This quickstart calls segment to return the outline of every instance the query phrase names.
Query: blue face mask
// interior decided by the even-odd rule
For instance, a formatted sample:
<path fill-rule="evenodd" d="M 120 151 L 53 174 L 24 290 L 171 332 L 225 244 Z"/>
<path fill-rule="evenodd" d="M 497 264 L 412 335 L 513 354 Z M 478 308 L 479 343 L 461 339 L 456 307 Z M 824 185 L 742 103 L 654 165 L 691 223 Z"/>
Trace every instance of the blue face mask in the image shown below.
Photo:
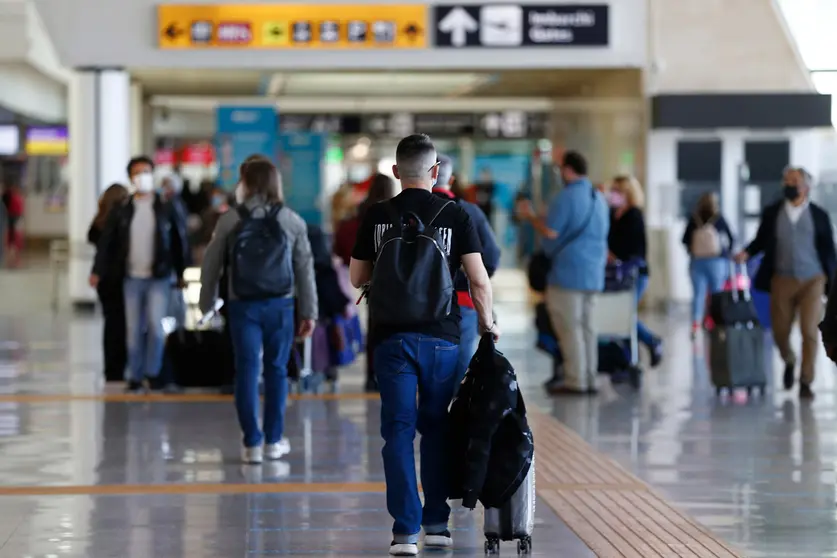
<path fill-rule="evenodd" d="M 212 198 L 212 207 L 217 209 L 218 208 L 222 206 L 226 201 L 226 200 L 225 196 L 224 196 L 217 195 Z"/>

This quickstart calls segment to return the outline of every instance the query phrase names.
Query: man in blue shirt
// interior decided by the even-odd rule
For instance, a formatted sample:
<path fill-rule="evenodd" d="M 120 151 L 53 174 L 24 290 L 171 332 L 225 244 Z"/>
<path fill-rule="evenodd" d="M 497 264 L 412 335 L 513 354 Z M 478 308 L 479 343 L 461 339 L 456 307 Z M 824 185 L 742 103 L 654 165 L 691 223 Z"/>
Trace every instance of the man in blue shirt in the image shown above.
<path fill-rule="evenodd" d="M 551 263 L 546 300 L 551 322 L 558 338 L 564 359 L 564 380 L 562 384 L 550 387 L 550 393 L 580 395 L 595 394 L 598 363 L 598 341 L 592 318 L 595 294 L 603 290 L 608 247 L 607 241 L 610 223 L 608 208 L 603 196 L 593 186 L 587 177 L 588 162 L 580 153 L 567 151 L 560 166 L 561 177 L 565 186 L 555 197 L 550 204 L 545 223 L 535 222 L 531 211 L 523 215 L 533 221 L 535 228 L 543 237 L 542 246 Z"/>

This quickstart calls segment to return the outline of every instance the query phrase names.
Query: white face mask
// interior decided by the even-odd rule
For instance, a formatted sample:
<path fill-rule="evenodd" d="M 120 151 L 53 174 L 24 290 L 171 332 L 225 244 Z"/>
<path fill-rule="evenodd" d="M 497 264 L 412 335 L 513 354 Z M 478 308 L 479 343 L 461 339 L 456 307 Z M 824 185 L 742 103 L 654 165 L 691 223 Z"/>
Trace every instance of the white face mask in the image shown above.
<path fill-rule="evenodd" d="M 242 183 L 238 183 L 235 189 L 235 197 L 236 203 L 240 205 L 244 203 L 246 198 L 245 193 L 245 189 Z"/>
<path fill-rule="evenodd" d="M 151 193 L 154 189 L 154 183 L 153 174 L 145 172 L 134 176 L 133 183 L 136 189 L 137 193 L 144 194 Z"/>

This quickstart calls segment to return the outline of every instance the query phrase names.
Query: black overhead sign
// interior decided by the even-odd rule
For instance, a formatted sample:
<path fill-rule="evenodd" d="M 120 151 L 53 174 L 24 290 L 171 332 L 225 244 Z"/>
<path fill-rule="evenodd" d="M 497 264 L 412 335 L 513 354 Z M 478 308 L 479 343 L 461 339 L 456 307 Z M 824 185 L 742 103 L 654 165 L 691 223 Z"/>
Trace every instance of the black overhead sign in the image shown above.
<path fill-rule="evenodd" d="M 481 47 L 496 48 L 575 46 L 609 46 L 609 7 L 605 4 L 507 5 L 452 5 L 436 5 L 434 9 L 435 46 L 453 48 Z"/>

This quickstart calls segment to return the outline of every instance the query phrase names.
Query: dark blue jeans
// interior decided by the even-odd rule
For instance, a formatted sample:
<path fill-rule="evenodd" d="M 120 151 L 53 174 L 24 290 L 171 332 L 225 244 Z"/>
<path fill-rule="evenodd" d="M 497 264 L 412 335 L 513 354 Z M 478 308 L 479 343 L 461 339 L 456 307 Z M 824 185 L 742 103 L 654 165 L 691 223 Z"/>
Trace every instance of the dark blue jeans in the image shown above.
<path fill-rule="evenodd" d="M 459 365 L 457 373 L 457 389 L 462 380 L 479 343 L 478 322 L 478 314 L 475 309 L 464 307 L 460 307 L 461 316 L 460 327 L 460 338 Z"/>
<path fill-rule="evenodd" d="M 459 346 L 450 342 L 417 334 L 401 333 L 382 340 L 375 350 L 375 368 L 381 396 L 381 434 L 385 442 L 383 453 L 388 511 L 394 519 L 393 531 L 395 543 L 416 543 L 422 526 L 432 535 L 446 530 L 450 512 L 447 502 L 449 464 L 447 460 L 448 426 L 448 408 L 453 396 L 457 377 Z M 419 498 L 414 455 L 414 441 L 417 430 L 421 434 L 420 453 L 421 479 L 425 501 L 423 509 Z"/>
<path fill-rule="evenodd" d="M 235 403 L 239 421 L 243 432 L 244 447 L 258 447 L 264 442 L 271 444 L 279 442 L 282 438 L 288 389 L 287 380 L 287 367 L 294 338 L 294 302 L 292 298 L 276 298 L 256 301 L 230 301 L 228 312 L 235 362 Z M 259 409 L 259 376 L 263 366 L 264 378 L 264 435 L 259 427 L 258 413 Z"/>

